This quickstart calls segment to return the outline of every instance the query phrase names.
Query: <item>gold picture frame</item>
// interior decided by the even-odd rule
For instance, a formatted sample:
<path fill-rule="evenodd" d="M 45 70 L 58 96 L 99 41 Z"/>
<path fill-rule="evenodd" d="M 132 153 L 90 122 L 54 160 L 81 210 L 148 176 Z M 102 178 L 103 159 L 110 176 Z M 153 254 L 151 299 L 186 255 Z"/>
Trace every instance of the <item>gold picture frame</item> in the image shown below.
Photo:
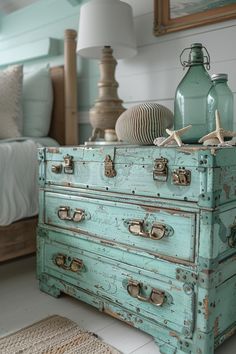
<path fill-rule="evenodd" d="M 236 0 L 226 0 L 222 6 L 222 1 L 218 0 L 194 0 L 190 2 L 187 0 L 154 0 L 154 35 L 157 36 L 169 33 L 204 25 L 215 23 L 236 18 Z"/>

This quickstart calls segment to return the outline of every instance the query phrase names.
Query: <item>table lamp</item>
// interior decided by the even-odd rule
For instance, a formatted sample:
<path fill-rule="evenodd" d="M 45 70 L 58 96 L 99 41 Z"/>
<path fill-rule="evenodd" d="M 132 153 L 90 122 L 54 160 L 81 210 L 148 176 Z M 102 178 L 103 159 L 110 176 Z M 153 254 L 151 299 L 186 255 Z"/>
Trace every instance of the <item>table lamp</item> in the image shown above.
<path fill-rule="evenodd" d="M 93 132 L 90 141 L 94 141 L 99 137 L 103 137 L 105 130 L 115 129 L 115 123 L 118 118 L 125 110 L 118 96 L 117 91 L 119 85 L 115 79 L 115 70 L 117 63 L 116 59 L 122 59 L 131 57 L 137 53 L 133 22 L 132 9 L 130 5 L 119 0 L 91 0 L 81 7 L 78 33 L 77 48 L 77 53 L 84 57 L 94 59 L 100 59 L 100 79 L 98 83 L 98 91 L 99 93 L 94 106 L 90 111 L 90 122 L 93 128 Z"/>

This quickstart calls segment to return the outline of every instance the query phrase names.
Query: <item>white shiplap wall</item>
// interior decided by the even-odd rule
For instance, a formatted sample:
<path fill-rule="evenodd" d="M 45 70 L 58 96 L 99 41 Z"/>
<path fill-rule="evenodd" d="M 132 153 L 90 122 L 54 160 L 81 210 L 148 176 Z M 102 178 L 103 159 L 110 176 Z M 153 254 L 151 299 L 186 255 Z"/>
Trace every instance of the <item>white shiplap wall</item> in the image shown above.
<path fill-rule="evenodd" d="M 210 74 L 218 72 L 225 72 L 229 74 L 229 84 L 236 98 L 236 20 L 228 21 L 213 25 L 200 27 L 157 37 L 153 36 L 153 0 L 124 0 L 133 7 L 138 46 L 138 55 L 128 60 L 120 60 L 117 67 L 116 76 L 119 83 L 119 97 L 124 100 L 124 105 L 127 107 L 146 101 L 152 101 L 161 103 L 173 110 L 173 101 L 176 88 L 184 73 L 179 61 L 179 55 L 184 47 L 188 47 L 191 43 L 198 42 L 203 43 L 209 51 L 211 58 L 211 67 Z M 87 120 L 84 114 L 83 119 Z M 235 129 L 236 127 L 236 118 L 235 120 Z"/>

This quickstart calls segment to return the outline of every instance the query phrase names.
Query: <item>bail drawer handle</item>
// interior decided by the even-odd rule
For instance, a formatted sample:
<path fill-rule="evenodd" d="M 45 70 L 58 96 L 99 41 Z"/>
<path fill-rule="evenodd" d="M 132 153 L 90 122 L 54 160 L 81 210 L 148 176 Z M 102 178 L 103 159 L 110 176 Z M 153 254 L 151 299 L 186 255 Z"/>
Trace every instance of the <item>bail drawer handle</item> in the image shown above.
<path fill-rule="evenodd" d="M 156 223 L 153 224 L 150 232 L 146 232 L 143 230 L 144 226 L 144 221 L 142 220 L 132 220 L 128 221 L 129 226 L 128 228 L 129 232 L 133 234 L 134 235 L 152 239 L 155 240 L 160 240 L 169 234 L 169 230 L 167 228 L 164 224 Z"/>
<path fill-rule="evenodd" d="M 164 304 L 165 298 L 165 293 L 162 291 L 158 289 L 153 288 L 149 297 L 144 296 L 141 294 L 142 290 L 142 286 L 140 282 L 134 280 L 130 280 L 128 283 L 127 288 L 129 295 L 139 300 L 144 302 L 148 302 L 160 307 Z"/>
<path fill-rule="evenodd" d="M 153 287 L 150 297 L 150 302 L 154 304 L 159 307 L 160 306 L 162 306 L 164 302 L 165 298 L 165 294 L 164 292 L 157 289 L 154 289 Z"/>
<path fill-rule="evenodd" d="M 85 217 L 85 211 L 81 209 L 77 208 L 74 211 L 72 217 L 70 214 L 70 207 L 66 206 L 60 206 L 58 210 L 57 214 L 59 218 L 59 219 L 64 220 L 76 222 L 81 222 Z"/>
<path fill-rule="evenodd" d="M 128 228 L 129 232 L 137 236 L 145 237 L 149 237 L 149 234 L 143 231 L 143 221 L 139 220 L 131 220 L 127 223 L 129 223 L 129 227 Z"/>
<path fill-rule="evenodd" d="M 54 258 L 54 263 L 59 267 L 64 269 L 65 270 L 69 270 L 73 272 L 76 272 L 81 271 L 84 265 L 83 266 L 83 261 L 79 259 L 74 259 L 70 260 L 70 258 L 65 255 L 61 254 L 57 254 Z"/>

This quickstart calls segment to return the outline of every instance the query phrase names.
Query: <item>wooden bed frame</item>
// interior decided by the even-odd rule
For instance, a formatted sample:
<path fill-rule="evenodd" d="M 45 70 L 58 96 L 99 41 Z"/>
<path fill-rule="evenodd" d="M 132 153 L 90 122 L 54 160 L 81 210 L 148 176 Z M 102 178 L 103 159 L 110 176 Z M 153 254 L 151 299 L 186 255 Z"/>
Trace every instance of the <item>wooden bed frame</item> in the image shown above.
<path fill-rule="evenodd" d="M 51 68 L 51 75 L 53 84 L 54 98 L 51 127 L 50 128 L 49 136 L 57 140 L 62 145 L 77 145 L 78 143 L 77 105 L 77 83 L 76 60 L 76 31 L 72 30 L 66 30 L 64 40 L 64 66 L 55 67 Z M 0 262 L 6 261 L 18 257 L 34 253 L 36 249 L 36 237 L 37 217 L 32 217 L 15 222 L 8 226 L 0 226 Z"/>

